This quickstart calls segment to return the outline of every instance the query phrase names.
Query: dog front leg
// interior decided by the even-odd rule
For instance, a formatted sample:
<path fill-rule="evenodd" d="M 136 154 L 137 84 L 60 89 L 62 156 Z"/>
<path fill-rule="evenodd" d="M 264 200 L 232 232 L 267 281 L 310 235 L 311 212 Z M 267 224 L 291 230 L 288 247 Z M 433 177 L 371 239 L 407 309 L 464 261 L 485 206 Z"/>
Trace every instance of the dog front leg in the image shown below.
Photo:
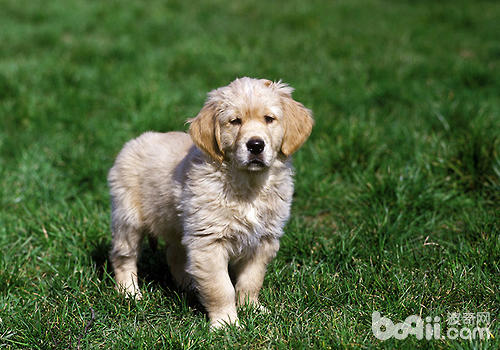
<path fill-rule="evenodd" d="M 265 275 L 267 265 L 274 257 L 279 248 L 279 240 L 271 240 L 269 241 L 263 241 L 260 246 L 256 248 L 255 252 L 247 258 L 240 260 L 234 267 L 236 282 L 236 293 L 238 306 L 242 306 L 246 304 L 251 304 L 260 309 L 266 311 L 266 309 L 259 304 L 258 297 L 259 292 L 262 286 Z"/>
<path fill-rule="evenodd" d="M 221 245 L 214 243 L 197 249 L 189 249 L 188 272 L 192 277 L 203 304 L 207 310 L 212 328 L 220 328 L 228 324 L 237 323 L 238 320 L 235 302 L 235 291 L 228 273 L 228 258 L 227 253 Z"/>

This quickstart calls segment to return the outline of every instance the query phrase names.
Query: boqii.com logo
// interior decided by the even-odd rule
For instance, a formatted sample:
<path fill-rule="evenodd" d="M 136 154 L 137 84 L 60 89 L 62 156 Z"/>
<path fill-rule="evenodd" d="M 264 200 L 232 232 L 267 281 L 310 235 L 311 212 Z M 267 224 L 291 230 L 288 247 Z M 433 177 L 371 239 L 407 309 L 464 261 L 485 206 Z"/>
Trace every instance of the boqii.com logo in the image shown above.
<path fill-rule="evenodd" d="M 394 324 L 389 318 L 381 316 L 380 312 L 376 311 L 372 313 L 372 330 L 375 337 L 380 340 L 386 340 L 392 337 L 399 340 L 406 339 L 409 335 L 413 335 L 420 340 L 424 338 L 428 340 L 435 339 L 457 339 L 457 338 L 470 340 L 475 339 L 483 340 L 493 337 L 489 329 L 490 323 L 490 312 L 466 313 L 448 313 L 446 321 L 447 323 L 446 331 L 442 331 L 441 324 L 441 317 L 437 316 L 433 317 L 427 316 L 424 321 L 419 315 L 412 315 L 408 317 L 402 322 Z"/>

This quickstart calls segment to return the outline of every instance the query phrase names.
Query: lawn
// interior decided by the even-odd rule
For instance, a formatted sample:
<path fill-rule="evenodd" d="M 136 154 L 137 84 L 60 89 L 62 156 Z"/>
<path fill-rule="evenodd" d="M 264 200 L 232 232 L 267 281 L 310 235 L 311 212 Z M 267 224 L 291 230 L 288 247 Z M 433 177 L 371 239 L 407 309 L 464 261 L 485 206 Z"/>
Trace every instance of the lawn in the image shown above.
<path fill-rule="evenodd" d="M 38 349 L 61 348 L 283 348 L 423 348 L 492 349 L 500 347 L 500 88 L 500 2 L 491 1 L 320 0 L 306 1 L 189 1 L 1 0 L 0 13 L 0 347 Z M 186 130 L 185 120 L 199 112 L 207 92 L 242 76 L 281 79 L 296 88 L 294 97 L 314 111 L 316 124 L 310 139 L 294 157 L 296 183 L 293 210 L 279 254 L 269 267 L 260 298 L 271 314 L 240 310 L 241 328 L 209 333 L 206 314 L 194 297 L 175 288 L 167 271 L 163 254 L 145 245 L 139 273 L 144 299 L 138 303 L 116 294 L 107 254 L 110 246 L 109 201 L 106 175 L 123 143 L 147 130 Z M 372 331 L 372 313 L 376 310 L 396 323 L 411 315 L 441 317 L 442 339 L 377 339 Z M 491 340 L 446 338 L 452 313 L 460 313 L 463 328 L 466 314 L 489 313 Z"/>

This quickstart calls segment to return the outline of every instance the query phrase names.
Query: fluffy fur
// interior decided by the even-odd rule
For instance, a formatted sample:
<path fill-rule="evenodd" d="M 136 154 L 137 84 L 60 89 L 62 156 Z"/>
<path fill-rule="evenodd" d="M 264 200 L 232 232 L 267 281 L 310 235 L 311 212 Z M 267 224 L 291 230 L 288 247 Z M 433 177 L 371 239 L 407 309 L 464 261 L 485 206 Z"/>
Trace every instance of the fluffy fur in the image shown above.
<path fill-rule="evenodd" d="M 127 143 L 118 156 L 108 176 L 112 202 L 112 243 L 111 258 L 118 290 L 139 299 L 141 295 L 138 285 L 136 264 L 143 236 L 147 234 L 164 239 L 167 245 L 167 261 L 177 284 L 182 287 L 195 289 L 207 311 L 213 328 L 237 321 L 237 306 L 246 303 L 258 305 L 258 294 L 263 282 L 266 266 L 279 249 L 279 239 L 290 213 L 293 191 L 291 156 L 309 136 L 313 123 L 310 111 L 291 98 L 292 88 L 280 82 L 242 78 L 234 81 L 229 85 L 210 92 L 204 106 L 196 118 L 190 120 L 189 135 L 181 132 L 158 133 L 148 132 Z"/>

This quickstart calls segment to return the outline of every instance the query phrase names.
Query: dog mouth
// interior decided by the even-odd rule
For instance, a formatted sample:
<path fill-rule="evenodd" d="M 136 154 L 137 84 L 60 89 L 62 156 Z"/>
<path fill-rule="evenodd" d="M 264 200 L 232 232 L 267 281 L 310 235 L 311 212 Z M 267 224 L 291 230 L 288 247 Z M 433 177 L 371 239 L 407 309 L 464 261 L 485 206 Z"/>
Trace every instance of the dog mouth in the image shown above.
<path fill-rule="evenodd" d="M 267 167 L 266 163 L 261 159 L 259 158 L 251 158 L 247 163 L 247 169 L 255 171 L 258 170 L 260 170 Z"/>
<path fill-rule="evenodd" d="M 264 166 L 265 166 L 265 163 L 260 159 L 254 159 L 250 160 L 249 164 L 253 165 Z"/>

